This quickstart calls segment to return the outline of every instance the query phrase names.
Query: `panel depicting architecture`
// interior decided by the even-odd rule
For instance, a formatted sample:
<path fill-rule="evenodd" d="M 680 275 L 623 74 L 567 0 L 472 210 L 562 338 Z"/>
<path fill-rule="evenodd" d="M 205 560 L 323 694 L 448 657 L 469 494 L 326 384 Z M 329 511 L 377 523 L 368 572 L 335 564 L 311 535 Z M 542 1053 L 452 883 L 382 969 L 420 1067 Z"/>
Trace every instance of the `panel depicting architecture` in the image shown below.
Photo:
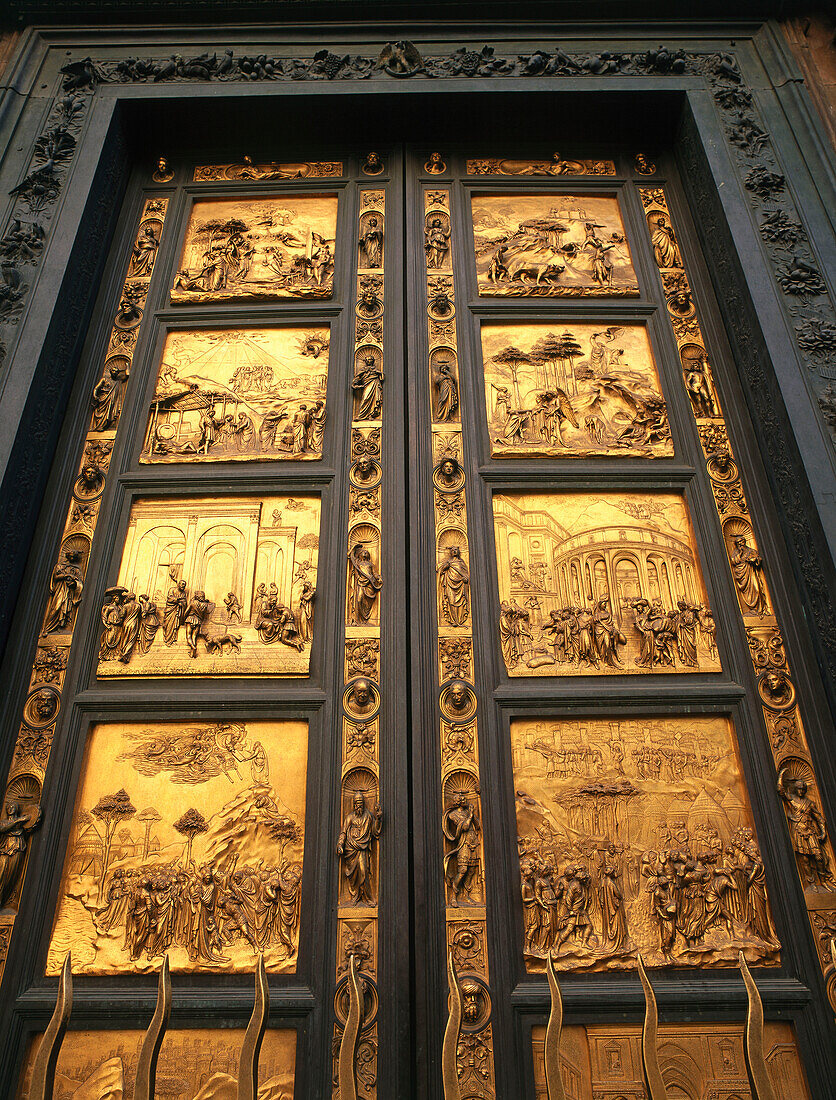
<path fill-rule="evenodd" d="M 170 332 L 166 338 L 150 408 L 140 463 L 163 463 L 321 458 L 326 416 L 326 392 L 330 335 L 328 327 L 264 327 L 187 330 Z"/>
<path fill-rule="evenodd" d="M 167 953 L 173 971 L 253 971 L 262 952 L 269 972 L 293 972 L 298 948 L 306 798 L 307 722 L 287 722 L 98 724 L 91 729 L 69 839 L 46 971 L 57 975 L 70 948 L 75 974 L 135 973 L 156 970 Z"/>
<path fill-rule="evenodd" d="M 142 499 L 133 503 L 117 584 L 107 590 L 102 610 L 98 673 L 100 677 L 188 675 L 307 675 L 312 641 L 319 537 L 320 498 L 316 497 L 222 497 Z"/>
<path fill-rule="evenodd" d="M 237 1096 L 237 1079 L 240 1053 L 244 1040 L 244 1029 L 197 1029 L 167 1031 L 163 1040 L 156 1071 L 156 1096 L 162 1100 L 225 1100 Z M 70 1031 L 65 1036 L 58 1059 L 55 1080 L 55 1100 L 129 1100 L 133 1097 L 140 1047 L 145 1032 L 138 1030 Z M 265 1032 L 259 1055 L 259 1100 L 292 1100 L 294 1094 L 296 1043 L 296 1030 L 270 1027 Z M 29 1093 L 29 1082 L 40 1038 L 30 1044 L 16 1099 L 25 1100 Z"/>
<path fill-rule="evenodd" d="M 680 494 L 584 493 L 521 494 L 495 494 L 493 501 L 500 607 L 499 628 L 506 667 L 510 675 L 609 675 L 630 673 L 715 672 L 721 669 L 715 638 L 716 625 L 705 593 L 690 519 L 684 499 Z"/>
<path fill-rule="evenodd" d="M 332 295 L 337 206 L 337 195 L 286 195 L 196 201 L 193 205 L 180 261 L 171 290 L 171 303 L 212 303 L 242 301 L 265 301 L 289 297 L 324 299 Z"/>
<path fill-rule="evenodd" d="M 524 926 L 524 952 L 528 970 L 542 970 L 550 952 L 558 968 L 570 970 L 634 968 L 639 951 L 646 965 L 737 966 L 741 949 L 751 963 L 776 964 L 779 948 L 767 898 L 764 871 L 730 721 L 721 715 L 611 720 L 524 720 L 512 722 L 511 730 Z"/>
<path fill-rule="evenodd" d="M 753 1100 L 744 1054 L 743 1026 L 738 1023 L 661 1026 L 658 1033 L 660 1069 L 670 1100 Z M 560 1038 L 560 1067 L 566 1100 L 637 1100 L 647 1095 L 641 1058 L 641 1027 L 620 1024 L 618 1028 L 569 1026 L 563 1029 Z M 791 1025 L 782 1023 L 765 1023 L 764 1054 L 776 1097 L 809 1100 L 809 1093 Z M 547 1100 L 544 1059 L 545 1027 L 534 1027 L 532 1033 L 536 1100 Z"/>
<path fill-rule="evenodd" d="M 572 324 L 568 326 L 539 324 L 484 324 L 481 331 L 487 414 L 491 449 L 493 455 L 576 456 L 603 455 L 668 457 L 674 454 L 666 407 L 646 328 L 642 325 Z"/>
<path fill-rule="evenodd" d="M 637 295 L 639 291 L 617 199 L 608 196 L 548 193 L 544 194 L 481 194 L 472 196 L 472 214 L 478 287 L 480 295 L 491 296 L 600 297 Z"/>

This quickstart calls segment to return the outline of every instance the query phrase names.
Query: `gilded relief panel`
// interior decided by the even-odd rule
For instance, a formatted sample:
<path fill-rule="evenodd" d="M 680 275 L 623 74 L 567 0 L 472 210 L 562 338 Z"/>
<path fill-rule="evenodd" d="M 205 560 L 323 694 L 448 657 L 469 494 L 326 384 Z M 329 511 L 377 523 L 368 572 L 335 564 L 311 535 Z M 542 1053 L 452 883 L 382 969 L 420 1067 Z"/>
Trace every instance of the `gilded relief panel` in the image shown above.
<path fill-rule="evenodd" d="M 524 952 L 528 970 L 542 970 L 549 952 L 560 970 L 594 970 L 634 968 L 638 952 L 648 966 L 737 966 L 741 949 L 750 963 L 777 964 L 779 948 L 767 898 L 764 871 L 730 721 L 722 716 L 597 720 L 514 721 L 511 729 L 524 925 Z"/>
<path fill-rule="evenodd" d="M 156 1096 L 181 1100 L 226 1100 L 237 1095 L 239 1057 L 244 1038 L 244 1029 L 212 1029 L 167 1030 L 160 1050 L 156 1076 Z M 119 1100 L 133 1097 L 140 1047 L 145 1032 L 138 1030 L 70 1031 L 65 1036 L 58 1059 L 55 1080 L 55 1100 Z M 259 1097 L 272 1100 L 293 1100 L 295 1076 L 296 1030 L 270 1027 L 265 1032 L 259 1055 Z M 30 1044 L 16 1099 L 25 1100 L 40 1038 Z"/>
<path fill-rule="evenodd" d="M 332 293 L 337 206 L 337 195 L 284 195 L 241 199 L 197 200 L 193 207 L 178 268 L 171 290 L 171 303 L 216 303 L 242 301 L 267 301 L 284 298 L 327 299 Z"/>
<path fill-rule="evenodd" d="M 193 675 L 307 675 L 312 641 L 318 553 L 320 505 L 319 497 L 223 497 L 144 499 L 133 503 L 117 584 L 108 590 L 102 610 L 98 673 L 99 677 Z"/>
<path fill-rule="evenodd" d="M 59 974 L 66 952 L 72 948 L 74 974 L 106 974 L 154 971 L 167 953 L 174 971 L 252 972 L 262 951 L 270 972 L 293 972 L 298 948 L 300 896 L 304 842 L 307 753 L 307 722 L 108 724 L 94 725 L 88 741 L 46 967 L 47 974 Z"/>
<path fill-rule="evenodd" d="M 658 1033 L 659 1058 L 662 1077 L 670 1097 L 692 1097 L 704 1100 L 753 1100 L 745 1061 L 743 1029 L 741 1025 L 725 1023 L 720 1025 L 692 1024 L 660 1027 Z M 617 1028 L 569 1026 L 561 1031 L 560 1066 L 566 1100 L 637 1100 L 647 1095 L 642 1065 L 640 1026 L 621 1025 Z M 791 1025 L 782 1023 L 765 1023 L 764 1054 L 776 1097 L 809 1100 L 809 1093 Z M 544 1057 L 545 1027 L 534 1027 L 532 1033 L 536 1100 L 547 1100 Z"/>
<path fill-rule="evenodd" d="M 643 325 L 573 324 L 564 328 L 542 324 L 483 324 L 481 332 L 488 424 L 492 455 L 574 456 L 607 455 L 655 457 L 668 457 L 674 454 L 667 412 L 647 332 Z"/>
<path fill-rule="evenodd" d="M 330 336 L 328 327 L 298 328 L 265 327 L 191 330 L 172 332 L 167 336 L 158 372 L 140 462 L 151 463 L 293 459 L 316 459 L 321 457 L 326 415 L 325 407 Z"/>
<path fill-rule="evenodd" d="M 495 494 L 493 504 L 500 600 L 499 630 L 506 667 L 510 675 L 601 675 L 720 671 L 713 614 L 708 606 L 687 506 L 680 494 L 601 493 L 596 494 L 560 493 L 519 495 Z"/>
<path fill-rule="evenodd" d="M 471 200 L 478 288 L 481 296 L 601 297 L 638 295 L 639 290 L 617 200 L 613 197 L 548 193 L 475 195 Z"/>

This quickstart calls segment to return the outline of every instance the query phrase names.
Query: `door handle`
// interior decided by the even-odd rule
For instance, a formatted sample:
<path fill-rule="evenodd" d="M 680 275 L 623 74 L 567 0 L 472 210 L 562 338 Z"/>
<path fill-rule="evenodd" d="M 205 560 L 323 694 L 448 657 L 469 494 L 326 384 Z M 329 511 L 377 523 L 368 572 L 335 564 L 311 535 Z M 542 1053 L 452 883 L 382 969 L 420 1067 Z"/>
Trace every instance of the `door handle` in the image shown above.
<path fill-rule="evenodd" d="M 746 962 L 743 951 L 739 952 L 739 963 L 748 997 L 748 1010 L 745 1034 L 745 1056 L 754 1087 L 754 1100 L 777 1100 L 765 1059 L 764 1044 L 764 1020 L 763 1005 L 757 986 Z"/>
<path fill-rule="evenodd" d="M 154 1100 L 156 1067 L 159 1053 L 166 1031 L 171 1008 L 172 994 L 168 954 L 165 954 L 159 977 L 157 1000 L 153 1018 L 143 1038 L 138 1060 L 134 1090 L 134 1100 Z"/>
<path fill-rule="evenodd" d="M 349 960 L 348 986 L 349 996 L 349 1008 L 339 1050 L 338 1067 L 339 1096 L 341 1100 L 357 1100 L 356 1056 L 362 1020 L 363 1004 L 363 993 L 357 971 L 356 956 L 352 953 Z"/>
<path fill-rule="evenodd" d="M 58 993 L 55 1009 L 43 1036 L 34 1062 L 29 1094 L 29 1100 L 52 1100 L 57 1061 L 72 1009 L 73 989 L 71 962 L 71 953 L 67 952 L 59 980 Z"/>
<path fill-rule="evenodd" d="M 640 953 L 637 960 L 638 969 L 645 996 L 646 1010 L 642 1033 L 642 1062 L 646 1085 L 650 1100 L 667 1100 L 667 1091 L 661 1074 L 658 1057 L 658 1009 L 653 988 L 644 967 L 643 960 Z"/>
<path fill-rule="evenodd" d="M 545 1068 L 547 1100 L 566 1100 L 560 1068 L 560 1044 L 563 1014 L 562 996 L 554 967 L 553 957 L 550 950 L 547 957 L 547 973 L 551 996 L 551 1008 L 545 1036 Z"/>
<path fill-rule="evenodd" d="M 260 954 L 256 975 L 254 1007 L 245 1034 L 240 1057 L 238 1075 L 238 1100 L 256 1100 L 258 1089 L 258 1066 L 260 1050 L 266 1029 L 269 1010 L 269 991 L 263 954 Z"/>
<path fill-rule="evenodd" d="M 457 1061 L 457 1053 L 463 1013 L 463 1003 L 461 990 L 451 950 L 448 954 L 448 975 L 449 997 L 448 1019 L 445 1031 L 442 1050 L 442 1077 L 444 1100 L 461 1100 Z"/>

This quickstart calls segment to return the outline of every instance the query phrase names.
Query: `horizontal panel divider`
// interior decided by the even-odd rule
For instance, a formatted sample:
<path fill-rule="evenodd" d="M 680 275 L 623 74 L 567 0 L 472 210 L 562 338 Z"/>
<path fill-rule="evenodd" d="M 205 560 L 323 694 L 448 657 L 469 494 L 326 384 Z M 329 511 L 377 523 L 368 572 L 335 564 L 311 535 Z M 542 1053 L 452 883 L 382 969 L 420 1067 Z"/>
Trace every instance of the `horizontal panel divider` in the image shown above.
<path fill-rule="evenodd" d="M 704 1018 L 706 1013 L 718 1007 L 725 1012 L 730 1009 L 745 1023 L 745 1011 L 748 1001 L 745 987 L 739 973 L 730 970 L 728 977 L 723 975 L 712 981 L 699 980 L 684 977 L 680 980 L 650 976 L 656 998 L 660 1008 L 660 1025 L 664 1028 L 666 1010 L 677 1009 L 677 1019 L 687 1014 Z M 597 1018 L 609 1015 L 621 1019 L 626 1011 L 636 1013 L 638 1023 L 644 1014 L 645 1000 L 641 985 L 636 975 L 627 973 L 621 979 L 604 980 L 599 977 L 558 976 L 564 1008 L 586 1010 Z M 795 978 L 770 977 L 765 979 L 757 972 L 756 983 L 767 1010 L 793 1010 L 806 1006 L 812 997 L 809 988 Z M 548 1011 L 550 1000 L 548 984 L 544 979 L 519 982 L 510 995 L 514 1009 Z"/>
<path fill-rule="evenodd" d="M 310 472 L 300 468 L 301 463 L 295 465 L 293 470 L 277 473 L 268 464 L 257 464 L 243 472 L 238 468 L 230 470 L 229 465 L 216 472 L 203 469 L 188 471 L 188 480 L 183 480 L 182 472 L 178 478 L 160 476 L 159 468 L 146 472 L 135 469 L 118 477 L 119 484 L 125 489 L 139 492 L 158 491 L 173 497 L 193 497 L 197 491 L 224 494 L 252 491 L 272 497 L 279 488 L 290 490 L 296 489 L 300 492 L 329 487 L 336 475 L 333 467 Z"/>
<path fill-rule="evenodd" d="M 607 705 L 622 702 L 637 706 L 652 704 L 666 705 L 666 695 L 670 696 L 670 704 L 682 708 L 694 705 L 732 703 L 746 696 L 745 688 L 734 681 L 724 680 L 717 682 L 701 677 L 689 684 L 670 683 L 671 677 L 664 677 L 666 682 L 658 684 L 634 683 L 638 680 L 652 679 L 650 676 L 629 676 L 630 683 L 620 682 L 602 684 L 599 677 L 537 677 L 534 684 L 502 684 L 494 690 L 493 696 L 496 703 L 505 708 L 516 706 L 528 709 L 548 705 L 599 702 Z M 662 675 L 652 678 L 662 680 Z M 618 679 L 614 675 L 610 681 Z"/>
<path fill-rule="evenodd" d="M 211 694 L 207 694 L 207 682 L 189 683 L 172 686 L 169 680 L 139 684 L 128 682 L 90 688 L 76 694 L 73 705 L 82 710 L 122 710 L 132 707 L 141 708 L 148 706 L 166 714 L 178 708 L 217 710 L 217 703 L 208 700 L 221 698 L 225 708 L 245 705 L 249 709 L 258 710 L 265 707 L 302 708 L 315 712 L 323 706 L 327 697 L 322 689 L 309 686 L 297 686 L 287 679 L 252 676 L 231 680 L 212 678 Z M 161 687 L 164 682 L 166 695 L 161 699 Z M 198 702 L 207 699 L 204 706 Z"/>
<path fill-rule="evenodd" d="M 554 461 L 535 461 L 523 468 L 510 462 L 493 462 L 479 466 L 479 476 L 488 484 L 512 493 L 516 487 L 525 488 L 535 485 L 542 491 L 549 491 L 555 488 L 573 488 L 578 491 L 592 491 L 599 486 L 603 488 L 678 490 L 686 488 L 695 476 L 695 468 L 690 465 L 656 460 L 661 465 L 648 468 L 646 459 L 636 458 L 597 463 L 581 461 L 569 468 L 555 468 Z M 646 465 L 625 469 L 623 464 L 628 461 Z M 530 461 L 523 457 L 521 463 Z M 557 459 L 563 463 L 568 460 Z"/>

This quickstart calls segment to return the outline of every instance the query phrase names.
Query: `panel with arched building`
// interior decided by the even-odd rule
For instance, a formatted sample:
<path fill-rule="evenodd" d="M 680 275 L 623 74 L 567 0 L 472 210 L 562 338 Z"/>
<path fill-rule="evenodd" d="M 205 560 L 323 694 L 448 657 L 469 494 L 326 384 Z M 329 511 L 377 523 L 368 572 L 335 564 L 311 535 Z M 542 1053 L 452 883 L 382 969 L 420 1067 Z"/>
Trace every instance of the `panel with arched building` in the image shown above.
<path fill-rule="evenodd" d="M 320 498 L 217 497 L 213 498 L 145 499 L 136 502 L 132 508 L 117 584 L 107 590 L 101 614 L 102 624 L 98 674 L 104 677 L 138 675 L 307 675 L 312 636 L 319 533 Z"/>
<path fill-rule="evenodd" d="M 506 665 L 511 675 L 541 675 L 661 672 L 720 671 L 715 638 L 715 624 L 701 579 L 690 521 L 682 496 L 671 494 L 556 494 L 526 495 L 494 495 L 494 518 L 500 601 L 500 629 Z"/>

